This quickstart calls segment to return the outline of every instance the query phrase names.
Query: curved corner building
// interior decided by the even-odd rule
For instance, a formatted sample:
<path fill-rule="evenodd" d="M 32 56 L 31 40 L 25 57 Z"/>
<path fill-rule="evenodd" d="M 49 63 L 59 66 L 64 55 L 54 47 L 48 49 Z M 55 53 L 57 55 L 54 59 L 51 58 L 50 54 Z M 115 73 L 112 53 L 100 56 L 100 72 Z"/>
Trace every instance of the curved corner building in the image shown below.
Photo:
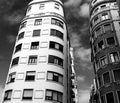
<path fill-rule="evenodd" d="M 92 61 L 94 65 L 95 78 L 97 83 L 98 98 L 98 102 L 96 103 L 120 103 L 120 22 L 119 9 L 118 5 L 117 0 L 92 0 L 90 3 L 90 28 L 91 40 L 92 56 Z"/>
<path fill-rule="evenodd" d="M 69 77 L 68 76 L 69 71 L 68 60 L 69 54 L 68 52 L 69 48 L 69 44 L 67 32 L 65 19 L 64 16 L 63 5 L 61 1 L 59 0 L 34 0 L 29 3 L 26 15 L 22 21 L 19 30 L 11 62 L 5 87 L 2 100 L 2 103 L 71 103 L 70 100 L 70 93 L 68 92 L 70 88 L 69 86 L 70 86 L 68 82 Z"/>

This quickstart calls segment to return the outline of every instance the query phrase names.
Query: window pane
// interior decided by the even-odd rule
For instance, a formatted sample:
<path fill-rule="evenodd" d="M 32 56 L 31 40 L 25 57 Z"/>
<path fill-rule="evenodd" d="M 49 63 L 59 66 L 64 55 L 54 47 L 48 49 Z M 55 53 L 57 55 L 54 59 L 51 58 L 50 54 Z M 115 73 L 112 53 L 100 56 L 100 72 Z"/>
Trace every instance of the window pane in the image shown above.
<path fill-rule="evenodd" d="M 4 97 L 4 101 L 7 100 L 11 100 L 12 92 L 12 90 L 9 90 L 5 91 Z"/>
<path fill-rule="evenodd" d="M 100 50 L 105 48 L 103 41 L 100 41 L 98 44 L 98 46 Z"/>
<path fill-rule="evenodd" d="M 52 17 L 51 24 L 53 24 L 59 26 L 63 28 L 63 22 L 57 19 L 53 18 Z"/>
<path fill-rule="evenodd" d="M 39 42 L 32 42 L 31 45 L 31 49 L 39 49 Z"/>
<path fill-rule="evenodd" d="M 116 70 L 113 71 L 114 75 L 115 81 L 120 81 L 120 69 Z"/>
<path fill-rule="evenodd" d="M 101 66 L 103 66 L 108 63 L 107 60 L 106 56 L 105 56 L 101 58 L 100 59 Z"/>
<path fill-rule="evenodd" d="M 113 93 L 112 92 L 107 94 L 106 95 L 107 103 L 115 103 L 114 100 Z"/>
<path fill-rule="evenodd" d="M 23 99 L 31 100 L 33 96 L 33 89 L 25 89 L 23 92 Z"/>
<path fill-rule="evenodd" d="M 48 80 L 53 80 L 53 73 L 49 72 L 48 73 Z"/>
<path fill-rule="evenodd" d="M 57 92 L 53 92 L 53 100 L 57 101 Z"/>
<path fill-rule="evenodd" d="M 42 25 L 42 19 L 36 19 L 34 24 L 35 26 L 40 25 Z"/>
<path fill-rule="evenodd" d="M 22 47 L 22 44 L 20 44 L 16 46 L 15 51 L 16 52 L 20 51 Z"/>
<path fill-rule="evenodd" d="M 51 31 L 50 35 L 60 37 L 58 38 L 63 39 L 63 33 L 57 30 L 53 29 L 51 29 Z"/>
<path fill-rule="evenodd" d="M 28 71 L 26 74 L 26 79 L 25 80 L 29 81 L 33 80 L 31 81 L 35 80 L 35 71 Z"/>
<path fill-rule="evenodd" d="M 114 37 L 109 37 L 111 38 L 107 38 L 107 44 L 110 45 L 115 45 L 115 42 Z"/>
<path fill-rule="evenodd" d="M 111 24 L 105 24 L 104 26 L 104 30 L 105 32 L 113 30 L 112 29 Z"/>
<path fill-rule="evenodd" d="M 23 38 L 24 36 L 24 32 L 21 32 L 18 36 L 18 40 Z"/>
<path fill-rule="evenodd" d="M 114 52 L 110 54 L 110 58 L 111 62 L 119 62 L 119 60 L 118 53 L 116 52 Z"/>
<path fill-rule="evenodd" d="M 33 36 L 40 36 L 40 29 L 36 30 L 33 31 Z"/>
<path fill-rule="evenodd" d="M 17 65 L 19 61 L 19 57 L 15 57 L 17 58 L 14 58 L 12 62 L 12 66 Z"/>
<path fill-rule="evenodd" d="M 29 59 L 28 64 L 36 64 L 37 62 L 37 56 L 30 56 Z"/>
<path fill-rule="evenodd" d="M 103 75 L 104 84 L 110 83 L 110 79 L 109 72 L 105 73 Z"/>

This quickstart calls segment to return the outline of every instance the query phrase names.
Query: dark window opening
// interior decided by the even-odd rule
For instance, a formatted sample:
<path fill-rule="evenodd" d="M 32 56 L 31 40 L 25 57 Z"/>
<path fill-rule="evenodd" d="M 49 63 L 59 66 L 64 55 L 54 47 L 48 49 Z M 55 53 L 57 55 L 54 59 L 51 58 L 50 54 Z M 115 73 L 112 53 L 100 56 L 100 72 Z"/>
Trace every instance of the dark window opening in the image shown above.
<path fill-rule="evenodd" d="M 101 40 L 98 44 L 98 48 L 101 50 L 105 48 L 104 42 L 102 41 Z"/>
<path fill-rule="evenodd" d="M 36 19 L 34 24 L 35 26 L 40 25 L 42 25 L 42 19 Z"/>
<path fill-rule="evenodd" d="M 116 81 L 120 81 L 120 69 L 115 70 L 113 71 L 114 75 L 115 82 Z"/>
<path fill-rule="evenodd" d="M 107 93 L 106 96 L 107 103 L 116 103 L 114 101 L 114 97 L 112 91 L 111 93 Z"/>
<path fill-rule="evenodd" d="M 22 100 L 32 100 L 33 94 L 33 89 L 24 89 L 23 94 Z"/>
<path fill-rule="evenodd" d="M 63 28 L 63 22 L 57 19 L 53 18 L 52 17 L 51 24 L 53 24 L 59 26 Z"/>
<path fill-rule="evenodd" d="M 53 72 L 48 71 L 47 76 L 47 80 L 54 81 L 56 82 L 63 83 L 63 76 L 60 74 Z"/>
<path fill-rule="evenodd" d="M 114 37 L 110 37 L 108 38 L 107 39 L 107 44 L 110 45 L 115 45 L 115 42 Z"/>
<path fill-rule="evenodd" d="M 5 91 L 4 97 L 4 101 L 9 100 L 11 100 L 12 94 L 12 90 L 9 90 Z"/>
<path fill-rule="evenodd" d="M 27 21 L 26 21 L 22 23 L 21 22 L 20 29 L 21 29 L 25 27 L 26 27 Z"/>
<path fill-rule="evenodd" d="M 31 45 L 31 49 L 39 49 L 39 42 L 32 42 Z"/>
<path fill-rule="evenodd" d="M 62 103 L 63 95 L 63 93 L 57 91 L 51 90 L 46 89 L 48 90 L 46 90 L 45 99 L 48 100 L 57 101 L 61 103 Z"/>
<path fill-rule="evenodd" d="M 23 38 L 24 38 L 24 32 L 21 32 L 18 36 L 18 40 L 19 40 Z"/>
<path fill-rule="evenodd" d="M 24 80 L 29 81 L 34 81 L 35 79 L 35 71 L 28 71 L 26 74 L 26 79 Z"/>
<path fill-rule="evenodd" d="M 48 63 L 56 64 L 60 66 L 63 66 L 63 59 L 62 59 L 56 56 L 50 55 L 49 54 L 49 58 Z"/>
<path fill-rule="evenodd" d="M 15 49 L 15 53 L 21 50 L 22 46 L 22 44 L 18 44 L 20 45 L 17 45 Z"/>
<path fill-rule="evenodd" d="M 11 66 L 17 65 L 19 61 L 19 57 L 17 57 L 13 59 L 12 62 Z"/>
<path fill-rule="evenodd" d="M 60 44 L 52 41 L 50 41 L 49 49 L 50 48 L 55 49 L 60 51 L 63 52 L 63 45 Z"/>
<path fill-rule="evenodd" d="M 8 82 L 9 83 L 11 83 L 15 81 L 16 72 L 15 74 L 15 72 L 10 74 L 9 73 Z"/>
<path fill-rule="evenodd" d="M 104 84 L 110 83 L 110 79 L 109 72 L 107 72 L 103 74 L 103 78 Z"/>
<path fill-rule="evenodd" d="M 51 31 L 50 35 L 60 37 L 58 38 L 63 39 L 63 33 L 57 30 L 53 29 L 51 29 Z"/>
<path fill-rule="evenodd" d="M 37 56 L 30 56 L 29 59 L 28 64 L 37 64 Z"/>
<path fill-rule="evenodd" d="M 33 33 L 33 37 L 36 36 L 40 36 L 40 32 L 41 30 L 39 28 L 38 30 L 34 30 Z"/>
<path fill-rule="evenodd" d="M 117 91 L 118 99 L 120 103 L 120 91 Z"/>

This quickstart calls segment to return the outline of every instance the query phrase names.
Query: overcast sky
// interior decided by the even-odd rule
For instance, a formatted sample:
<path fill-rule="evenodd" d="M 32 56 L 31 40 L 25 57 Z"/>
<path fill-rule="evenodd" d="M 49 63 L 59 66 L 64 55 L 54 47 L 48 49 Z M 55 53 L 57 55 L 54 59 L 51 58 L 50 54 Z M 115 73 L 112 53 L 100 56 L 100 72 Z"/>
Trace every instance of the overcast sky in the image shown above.
<path fill-rule="evenodd" d="M 65 12 L 70 40 L 71 44 L 74 49 L 75 65 L 75 70 L 77 75 L 78 89 L 78 97 L 79 103 L 88 103 L 89 96 L 89 92 L 91 84 L 93 83 L 93 79 L 94 77 L 92 65 L 90 61 L 90 50 L 89 39 L 90 35 L 88 30 L 89 20 L 89 0 L 62 0 L 64 4 Z M 32 0 L 0 0 L 0 96 L 5 83 L 11 58 L 15 41 L 15 39 L 17 35 L 18 30 L 21 19 L 24 17 L 27 4 Z"/>

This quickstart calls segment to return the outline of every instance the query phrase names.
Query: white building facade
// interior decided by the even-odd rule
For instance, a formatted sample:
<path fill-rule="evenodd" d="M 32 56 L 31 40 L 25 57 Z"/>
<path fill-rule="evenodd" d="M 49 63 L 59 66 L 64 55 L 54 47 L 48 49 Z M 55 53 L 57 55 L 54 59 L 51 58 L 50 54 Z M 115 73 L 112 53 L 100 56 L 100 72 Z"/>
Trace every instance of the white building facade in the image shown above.
<path fill-rule="evenodd" d="M 71 95 L 70 91 L 71 87 L 69 81 L 68 83 L 70 75 L 67 73 L 70 73 L 69 62 L 69 43 L 66 25 L 64 17 L 63 5 L 61 1 L 59 0 L 34 0 L 29 3 L 26 15 L 22 21 L 19 30 L 17 37 L 11 62 L 6 82 L 4 92 L 3 91 L 2 103 L 71 103 Z"/>

